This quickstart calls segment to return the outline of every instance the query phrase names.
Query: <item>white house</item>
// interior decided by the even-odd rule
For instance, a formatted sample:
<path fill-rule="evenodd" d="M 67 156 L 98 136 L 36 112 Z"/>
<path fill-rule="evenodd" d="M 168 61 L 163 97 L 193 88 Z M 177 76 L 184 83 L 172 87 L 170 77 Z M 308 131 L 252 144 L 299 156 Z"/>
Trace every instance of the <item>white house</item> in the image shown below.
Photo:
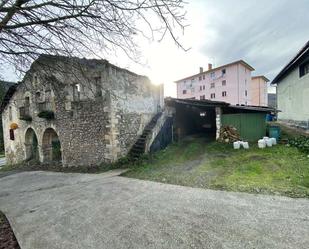
<path fill-rule="evenodd" d="M 279 73 L 274 79 L 271 84 L 277 84 L 277 101 L 278 109 L 282 111 L 279 114 L 278 119 L 288 124 L 298 127 L 302 128 L 309 132 L 309 40 L 305 45 L 296 55 Z"/>

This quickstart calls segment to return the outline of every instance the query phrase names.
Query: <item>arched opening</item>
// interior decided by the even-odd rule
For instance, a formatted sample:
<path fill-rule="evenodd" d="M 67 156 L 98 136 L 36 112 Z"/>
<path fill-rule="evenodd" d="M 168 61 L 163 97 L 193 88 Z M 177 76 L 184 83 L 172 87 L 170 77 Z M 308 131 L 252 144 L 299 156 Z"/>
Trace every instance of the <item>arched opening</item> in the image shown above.
<path fill-rule="evenodd" d="M 39 159 L 38 146 L 38 142 L 37 137 L 33 129 L 32 128 L 28 128 L 25 134 L 25 146 L 26 156 L 26 160 L 37 160 Z"/>
<path fill-rule="evenodd" d="M 58 162 L 62 160 L 61 149 L 61 144 L 58 136 L 54 129 L 50 128 L 46 129 L 43 135 L 42 149 L 43 151 L 43 161 L 46 162 L 53 162 L 58 161 Z"/>

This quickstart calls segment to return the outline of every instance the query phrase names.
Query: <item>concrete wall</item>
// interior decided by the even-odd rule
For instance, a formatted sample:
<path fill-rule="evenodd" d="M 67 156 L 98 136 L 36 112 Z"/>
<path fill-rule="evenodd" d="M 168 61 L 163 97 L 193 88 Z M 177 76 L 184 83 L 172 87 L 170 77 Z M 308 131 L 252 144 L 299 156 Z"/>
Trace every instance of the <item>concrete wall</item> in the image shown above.
<path fill-rule="evenodd" d="M 26 159 L 25 136 L 26 131 L 30 126 L 35 132 L 38 140 L 40 161 L 44 162 L 44 153 L 43 134 L 47 128 L 53 128 L 58 135 L 62 150 L 62 161 L 64 166 L 82 166 L 96 165 L 102 162 L 111 162 L 127 154 L 130 148 L 142 132 L 144 127 L 162 106 L 162 86 L 153 86 L 147 77 L 137 75 L 128 71 L 114 66 L 103 60 L 70 59 L 62 57 L 41 57 L 33 64 L 2 114 L 6 156 L 9 164 L 19 163 Z M 55 114 L 55 119 L 48 121 L 37 116 L 40 102 L 46 102 Z M 30 114 L 32 118 L 31 122 L 19 119 L 19 107 L 25 106 L 25 96 L 30 97 Z M 10 126 L 13 122 L 18 124 L 19 128 L 15 130 L 15 140 L 10 140 L 9 133 Z M 40 100 L 38 100 L 38 92 L 40 92 Z"/>
<path fill-rule="evenodd" d="M 251 92 L 250 88 L 251 84 L 251 70 L 239 63 L 236 64 L 233 64 L 223 68 L 209 72 L 202 73 L 198 76 L 195 76 L 177 83 L 177 98 L 182 98 L 187 99 L 192 98 L 199 99 L 205 94 L 205 99 L 209 99 L 218 101 L 222 101 L 233 104 L 251 104 Z M 222 91 L 226 91 L 227 96 L 222 96 Z M 227 84 L 224 86 L 221 82 L 225 80 Z M 213 93 L 215 94 L 215 98 L 211 99 L 211 95 Z M 226 70 L 226 74 L 222 74 L 222 69 Z M 213 89 L 210 85 L 214 82 L 215 86 Z M 211 73 L 215 73 L 215 77 L 211 77 Z M 187 90 L 187 94 L 183 94 L 183 90 Z M 247 96 L 245 95 L 245 91 L 247 91 Z M 203 78 L 200 80 L 199 76 Z M 205 86 L 205 89 L 202 88 Z M 201 91 L 200 87 L 202 87 Z"/>
<path fill-rule="evenodd" d="M 308 124 L 309 122 L 309 86 L 309 73 L 300 78 L 299 75 L 299 67 L 297 67 L 286 76 L 285 78 L 281 80 L 277 87 L 277 97 L 278 109 L 282 111 L 278 115 L 279 119 L 293 123 L 297 125 L 309 128 Z"/>

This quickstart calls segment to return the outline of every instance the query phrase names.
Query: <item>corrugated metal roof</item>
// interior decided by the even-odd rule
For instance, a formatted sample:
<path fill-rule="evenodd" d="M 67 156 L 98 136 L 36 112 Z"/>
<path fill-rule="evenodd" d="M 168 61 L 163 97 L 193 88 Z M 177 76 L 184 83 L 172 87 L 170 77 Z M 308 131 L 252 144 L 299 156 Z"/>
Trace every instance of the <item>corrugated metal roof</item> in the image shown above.
<path fill-rule="evenodd" d="M 251 106 L 235 105 L 230 105 L 229 108 L 243 110 L 249 110 L 263 112 L 277 112 L 279 111 L 275 109 L 270 107 L 258 106 Z"/>
<path fill-rule="evenodd" d="M 204 100 L 188 99 L 184 99 L 170 98 L 166 98 L 165 101 L 167 104 L 170 103 L 184 104 L 191 105 L 208 106 L 228 106 L 231 104 L 221 101 Z"/>
<path fill-rule="evenodd" d="M 185 99 L 169 98 L 171 97 L 165 99 L 166 104 L 180 104 L 196 106 L 205 107 L 217 107 L 215 106 L 234 109 L 243 110 L 255 111 L 262 112 L 276 112 L 277 110 L 273 108 L 270 107 L 258 106 L 232 105 L 226 102 L 220 101 L 205 100 Z"/>

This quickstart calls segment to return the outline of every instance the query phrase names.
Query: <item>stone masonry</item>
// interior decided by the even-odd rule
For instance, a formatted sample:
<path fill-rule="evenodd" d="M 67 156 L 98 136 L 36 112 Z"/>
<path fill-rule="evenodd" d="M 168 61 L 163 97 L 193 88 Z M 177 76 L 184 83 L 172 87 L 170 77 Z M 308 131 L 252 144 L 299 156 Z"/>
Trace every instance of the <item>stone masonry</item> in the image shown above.
<path fill-rule="evenodd" d="M 126 155 L 152 117 L 163 107 L 163 95 L 162 86 L 152 85 L 148 78 L 117 67 L 104 60 L 92 60 L 42 55 L 34 62 L 22 81 L 7 102 L 2 105 L 2 115 L 6 158 L 9 164 L 15 164 L 31 159 L 34 155 L 33 148 L 37 149 L 39 162 L 46 163 L 54 159 L 56 153 L 54 149 L 55 145 L 60 144 L 61 159 L 63 166 L 84 166 L 95 165 L 105 162 L 112 162 Z M 50 119 L 39 117 L 44 112 L 53 113 L 55 117 Z"/>

